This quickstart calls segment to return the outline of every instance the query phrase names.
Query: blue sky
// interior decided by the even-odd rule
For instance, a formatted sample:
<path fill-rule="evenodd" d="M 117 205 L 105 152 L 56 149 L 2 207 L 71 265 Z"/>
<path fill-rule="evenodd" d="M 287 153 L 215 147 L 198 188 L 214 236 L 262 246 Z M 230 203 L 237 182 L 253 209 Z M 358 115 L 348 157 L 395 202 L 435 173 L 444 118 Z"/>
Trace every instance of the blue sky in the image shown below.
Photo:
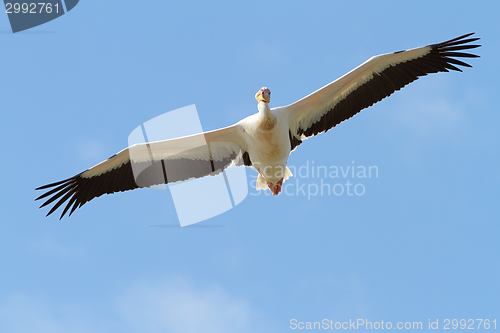
<path fill-rule="evenodd" d="M 371 2 L 349 1 L 252 3 L 206 2 L 195 3 L 122 1 L 114 2 L 81 1 L 69 14 L 23 33 L 11 34 L 6 14 L 0 21 L 1 40 L 2 174 L 0 241 L 0 324 L 2 332 L 289 332 L 291 319 L 304 322 L 366 319 L 373 322 L 424 322 L 439 320 L 440 330 L 445 319 L 500 319 L 499 246 L 500 150 L 498 104 L 499 6 L 496 2 L 445 1 Z M 124 148 L 131 130 L 162 113 L 195 103 L 205 131 L 229 125 L 257 111 L 254 95 L 262 85 L 272 89 L 272 106 L 287 105 L 328 83 L 375 55 L 444 41 L 474 31 L 484 45 L 476 51 L 482 58 L 469 60 L 474 67 L 461 73 L 442 73 L 425 77 L 328 132 L 303 143 L 291 156 L 288 165 L 347 166 L 377 166 L 378 178 L 326 178 L 324 182 L 363 184 L 364 195 L 283 195 L 272 197 L 251 189 L 248 197 L 234 209 L 190 228 L 180 228 L 169 191 L 140 190 L 101 197 L 60 221 L 57 213 L 46 218 L 47 209 L 38 210 L 36 187 L 73 176 Z M 299 179 L 307 184 L 319 183 L 321 179 Z M 256 172 L 247 170 L 249 180 Z"/>

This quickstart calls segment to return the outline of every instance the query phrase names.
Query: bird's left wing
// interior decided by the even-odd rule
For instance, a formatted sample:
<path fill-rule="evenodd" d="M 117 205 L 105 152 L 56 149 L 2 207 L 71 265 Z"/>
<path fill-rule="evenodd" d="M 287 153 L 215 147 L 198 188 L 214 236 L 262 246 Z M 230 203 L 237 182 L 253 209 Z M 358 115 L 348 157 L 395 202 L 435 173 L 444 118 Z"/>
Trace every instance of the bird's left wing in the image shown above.
<path fill-rule="evenodd" d="M 379 101 L 417 79 L 430 73 L 443 72 L 450 70 L 462 71 L 454 65 L 470 67 L 470 65 L 454 58 L 457 57 L 479 57 L 475 55 L 458 51 L 479 47 L 479 45 L 468 44 L 480 38 L 468 38 L 472 33 L 441 43 L 427 46 L 373 57 L 355 69 L 313 93 L 288 106 L 284 107 L 288 112 L 292 150 L 306 138 L 328 130 L 345 120 L 349 119 L 363 109 Z"/>
<path fill-rule="evenodd" d="M 93 167 L 79 174 L 65 180 L 40 187 L 36 190 L 52 189 L 37 198 L 36 200 L 48 198 L 40 208 L 58 200 L 46 216 L 51 214 L 63 204 L 67 203 L 62 213 L 61 218 L 70 210 L 69 215 L 87 202 L 104 194 L 119 192 L 161 184 L 167 184 L 184 180 L 218 174 L 232 163 L 239 165 L 243 165 L 247 149 L 241 127 L 237 124 L 232 126 L 217 130 L 175 139 L 134 145 L 125 149 Z"/>

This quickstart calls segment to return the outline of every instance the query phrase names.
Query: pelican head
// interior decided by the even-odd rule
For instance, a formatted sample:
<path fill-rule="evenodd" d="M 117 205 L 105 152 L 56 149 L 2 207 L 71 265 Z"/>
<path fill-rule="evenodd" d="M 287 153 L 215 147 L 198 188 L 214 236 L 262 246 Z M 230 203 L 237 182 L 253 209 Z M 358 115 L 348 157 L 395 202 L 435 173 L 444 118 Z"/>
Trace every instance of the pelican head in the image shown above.
<path fill-rule="evenodd" d="M 258 102 L 264 101 L 265 102 L 269 103 L 270 101 L 270 97 L 271 93 L 269 89 L 267 87 L 263 87 L 256 93 L 255 97 Z"/>

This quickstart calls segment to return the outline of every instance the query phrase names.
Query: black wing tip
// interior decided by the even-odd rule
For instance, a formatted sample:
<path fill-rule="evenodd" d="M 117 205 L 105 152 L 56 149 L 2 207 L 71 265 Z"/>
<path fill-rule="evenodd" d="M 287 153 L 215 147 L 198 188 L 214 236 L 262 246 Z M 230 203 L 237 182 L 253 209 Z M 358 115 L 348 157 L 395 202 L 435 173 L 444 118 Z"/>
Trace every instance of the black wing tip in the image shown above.
<path fill-rule="evenodd" d="M 475 34 L 475 32 L 471 32 L 452 39 L 444 42 L 440 44 L 445 44 L 454 42 L 459 41 L 463 42 L 463 38 L 464 39 L 471 36 Z M 470 38 L 469 41 L 473 41 L 481 39 L 478 37 L 473 37 L 475 38 Z"/>
<path fill-rule="evenodd" d="M 461 39 L 466 38 L 475 34 L 475 32 L 470 32 L 472 33 L 468 33 L 464 35 L 460 36 L 454 39 L 457 40 Z"/>
<path fill-rule="evenodd" d="M 65 180 L 63 180 L 58 182 L 52 183 L 35 188 L 35 190 L 42 190 L 57 186 L 58 185 L 62 184 L 73 178 L 73 177 Z"/>
<path fill-rule="evenodd" d="M 48 217 L 53 214 L 55 210 L 51 210 L 44 216 L 47 217 Z M 60 221 L 62 219 L 64 215 L 62 213 L 60 217 L 59 218 Z M 42 206 L 38 207 L 41 208 L 42 208 Z"/>
<path fill-rule="evenodd" d="M 479 37 L 469 38 L 467 38 L 475 34 L 475 32 L 472 32 L 446 41 L 440 43 L 428 45 L 429 46 L 435 48 L 444 48 L 474 42 L 480 40 L 480 38 Z M 468 48 L 472 48 L 479 47 L 482 45 L 470 45 L 470 44 L 465 47 Z M 459 46 L 462 47 L 464 46 Z"/>
<path fill-rule="evenodd" d="M 65 216 L 71 216 L 73 212 L 91 200 L 104 194 L 109 194 L 134 189 L 139 187 L 136 182 L 129 162 L 116 169 L 112 172 L 106 172 L 97 176 L 93 176 L 89 178 L 81 176 L 85 171 L 67 179 L 36 188 L 36 190 L 45 190 L 47 191 L 34 200 L 45 199 L 40 208 L 47 206 L 54 203 L 46 215 L 46 218 L 60 208 L 63 210 L 59 219 L 61 219 Z"/>
<path fill-rule="evenodd" d="M 475 54 L 463 52 L 456 52 L 470 49 L 474 49 L 479 47 L 482 45 L 472 44 L 468 44 L 476 41 L 481 39 L 477 37 L 471 38 L 467 38 L 475 34 L 475 31 L 438 44 L 429 45 L 435 51 L 433 52 L 438 52 L 441 58 L 445 63 L 444 65 L 446 69 L 462 72 L 462 70 L 456 66 L 460 66 L 472 68 L 473 67 L 469 64 L 455 58 L 479 58 L 480 56 Z"/>
<path fill-rule="evenodd" d="M 70 181 L 74 180 L 81 175 L 82 175 L 83 172 L 80 173 L 72 177 L 56 182 L 45 185 L 35 188 L 35 190 L 42 190 L 57 186 Z"/>
<path fill-rule="evenodd" d="M 77 179 L 81 174 L 79 174 L 70 178 L 35 188 L 35 190 L 44 190 L 51 189 L 37 197 L 34 201 L 37 201 L 43 199 L 47 199 L 39 206 L 39 210 L 40 209 L 50 204 L 59 199 L 56 203 L 49 211 L 46 215 L 47 218 L 50 215 L 62 205 L 68 198 L 68 196 L 72 189 Z M 64 197 L 60 200 L 61 195 Z M 65 215 L 63 214 L 61 218 Z"/>

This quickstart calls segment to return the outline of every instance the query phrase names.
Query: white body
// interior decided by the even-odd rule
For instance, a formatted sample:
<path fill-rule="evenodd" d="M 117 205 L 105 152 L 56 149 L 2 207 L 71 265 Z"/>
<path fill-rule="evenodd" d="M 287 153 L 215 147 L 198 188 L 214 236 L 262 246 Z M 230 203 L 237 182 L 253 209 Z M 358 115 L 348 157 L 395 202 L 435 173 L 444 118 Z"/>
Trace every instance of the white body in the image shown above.
<path fill-rule="evenodd" d="M 279 108 L 270 110 L 268 103 L 261 101 L 258 105 L 259 113 L 249 116 L 235 125 L 240 126 L 244 131 L 243 137 L 248 148 L 248 152 L 251 157 L 253 165 L 259 173 L 259 179 L 257 183 L 257 189 L 263 189 L 267 188 L 267 183 L 263 188 L 261 176 L 263 176 L 268 182 L 275 183 L 284 178 L 285 174 L 288 176 L 286 165 L 288 157 L 291 151 L 289 140 L 289 135 L 288 114 Z M 273 129 L 267 129 L 259 125 L 265 123 L 267 119 L 276 119 Z"/>

